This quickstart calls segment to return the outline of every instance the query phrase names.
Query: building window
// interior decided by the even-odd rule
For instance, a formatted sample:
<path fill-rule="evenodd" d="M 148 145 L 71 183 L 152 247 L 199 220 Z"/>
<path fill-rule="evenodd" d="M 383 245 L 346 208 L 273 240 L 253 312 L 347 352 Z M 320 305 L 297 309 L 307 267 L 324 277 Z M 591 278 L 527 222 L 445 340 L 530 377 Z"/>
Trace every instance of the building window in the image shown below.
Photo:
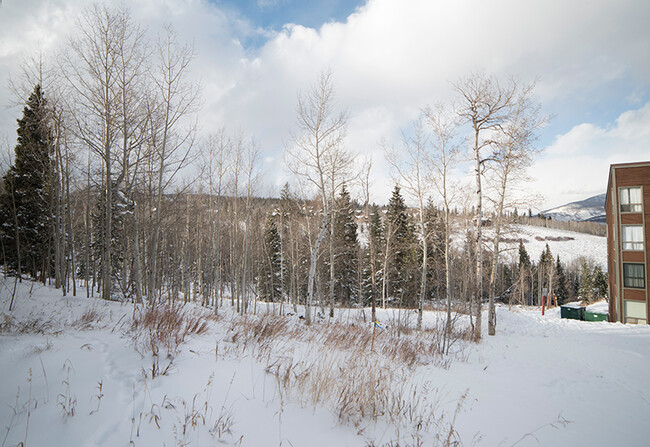
<path fill-rule="evenodd" d="M 624 287 L 634 288 L 638 288 L 645 289 L 645 277 L 644 266 L 643 264 L 627 263 L 623 263 Z"/>
<path fill-rule="evenodd" d="M 622 244 L 623 250 L 642 251 L 643 249 L 643 225 L 621 225 L 622 240 Z"/>
<path fill-rule="evenodd" d="M 635 324 L 647 324 L 646 311 L 646 304 L 645 302 L 625 300 L 624 304 L 625 318 L 625 322 Z"/>
<path fill-rule="evenodd" d="M 628 188 L 620 188 L 620 212 L 642 212 L 642 200 L 641 187 L 630 187 Z"/>

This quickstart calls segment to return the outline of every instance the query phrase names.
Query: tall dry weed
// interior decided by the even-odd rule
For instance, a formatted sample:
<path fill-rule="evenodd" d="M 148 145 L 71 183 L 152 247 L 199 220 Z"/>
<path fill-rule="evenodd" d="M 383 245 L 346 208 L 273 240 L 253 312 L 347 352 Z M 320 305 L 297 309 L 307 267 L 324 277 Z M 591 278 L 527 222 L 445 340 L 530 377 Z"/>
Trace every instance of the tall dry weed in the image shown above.
<path fill-rule="evenodd" d="M 188 336 L 205 334 L 209 327 L 209 322 L 217 318 L 214 314 L 198 309 L 176 304 L 169 304 L 153 308 L 135 308 L 129 332 L 137 351 L 141 353 L 147 353 L 152 356 L 151 377 L 153 378 L 158 375 L 164 375 L 171 370 L 174 357 Z M 165 358 L 168 362 L 164 367 L 160 364 L 161 358 Z"/>
<path fill-rule="evenodd" d="M 323 406 L 332 410 L 342 423 L 352 424 L 362 432 L 368 421 L 389 423 L 396 431 L 398 440 L 405 441 L 398 433 L 410 433 L 418 446 L 421 439 L 435 440 L 428 433 L 437 432 L 436 445 L 458 445 L 453 426 L 454 420 L 438 407 L 439 397 L 435 388 L 429 384 L 416 383 L 412 379 L 414 371 L 421 367 L 448 368 L 451 363 L 471 340 L 471 332 L 453 328 L 451 336 L 457 347 L 453 356 L 445 355 L 444 322 L 423 331 L 408 330 L 398 325 L 376 331 L 374 343 L 371 326 L 355 320 L 348 323 L 323 321 L 307 326 L 295 319 L 268 313 L 260 315 L 233 316 L 227 329 L 227 341 L 241 353 L 246 352 L 267 363 L 266 372 L 274 377 L 279 394 L 307 406 Z M 412 445 L 399 442 L 393 445 Z"/>

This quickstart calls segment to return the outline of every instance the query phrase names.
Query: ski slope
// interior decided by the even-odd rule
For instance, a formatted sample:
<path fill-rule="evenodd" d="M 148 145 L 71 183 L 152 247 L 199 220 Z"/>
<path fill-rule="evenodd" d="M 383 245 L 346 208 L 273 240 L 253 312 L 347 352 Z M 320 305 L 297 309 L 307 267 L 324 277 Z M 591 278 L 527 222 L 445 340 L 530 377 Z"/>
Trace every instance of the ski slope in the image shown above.
<path fill-rule="evenodd" d="M 607 242 L 605 237 L 569 231 L 526 225 L 514 225 L 502 235 L 502 248 L 506 248 L 505 259 L 518 259 L 519 238 L 523 241 L 531 260 L 537 262 L 548 244 L 555 259 L 559 254 L 562 263 L 570 263 L 581 258 L 593 261 L 595 265 L 600 265 L 605 272 L 607 268 Z M 490 228 L 485 232 L 490 235 Z"/>

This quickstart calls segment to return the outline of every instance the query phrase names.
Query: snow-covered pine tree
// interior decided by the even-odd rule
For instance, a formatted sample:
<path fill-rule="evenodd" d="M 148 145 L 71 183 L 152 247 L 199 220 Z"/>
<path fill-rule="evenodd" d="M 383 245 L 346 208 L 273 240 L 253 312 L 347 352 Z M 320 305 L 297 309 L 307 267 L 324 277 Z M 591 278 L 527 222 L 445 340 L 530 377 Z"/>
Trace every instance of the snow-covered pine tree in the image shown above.
<path fill-rule="evenodd" d="M 3 191 L 0 197 L 0 220 L 2 231 L 2 242 L 5 265 L 20 274 L 27 273 L 33 277 L 40 276 L 44 278 L 48 273 L 49 240 L 51 235 L 52 212 L 50 203 L 52 179 L 52 153 L 51 114 L 41 86 L 36 85 L 26 104 L 22 118 L 18 119 L 17 138 L 14 163 L 3 177 Z"/>
<path fill-rule="evenodd" d="M 262 300 L 270 302 L 279 302 L 282 297 L 282 286 L 281 281 L 282 277 L 281 244 L 280 234 L 276 225 L 274 216 L 268 213 L 264 230 L 264 262 L 261 269 L 260 288 L 260 296 Z"/>
<path fill-rule="evenodd" d="M 590 267 L 586 260 L 583 260 L 581 264 L 580 271 L 580 276 L 578 292 L 579 297 L 585 302 L 588 303 L 592 302 L 594 298 L 594 276 L 593 271 Z"/>
<path fill-rule="evenodd" d="M 598 264 L 594 269 L 593 274 L 593 278 L 594 288 L 598 298 L 608 298 L 608 283 L 607 278 L 602 269 Z"/>

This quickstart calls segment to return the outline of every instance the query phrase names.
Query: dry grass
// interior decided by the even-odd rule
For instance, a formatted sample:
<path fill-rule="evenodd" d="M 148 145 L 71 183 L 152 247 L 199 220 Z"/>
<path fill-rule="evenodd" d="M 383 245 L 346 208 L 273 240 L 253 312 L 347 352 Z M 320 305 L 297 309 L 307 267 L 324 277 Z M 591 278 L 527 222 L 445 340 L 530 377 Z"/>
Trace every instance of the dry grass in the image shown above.
<path fill-rule="evenodd" d="M 81 330 L 88 330 L 96 328 L 101 322 L 104 316 L 94 307 L 86 310 L 72 325 L 74 327 Z"/>
<path fill-rule="evenodd" d="M 55 317 L 55 315 L 48 316 L 31 313 L 24 319 L 18 319 L 11 315 L 3 313 L 0 320 L 0 333 L 6 333 L 23 334 L 27 333 L 38 334 L 55 334 L 60 333 L 59 322 Z"/>
<path fill-rule="evenodd" d="M 227 341 L 238 344 L 242 349 L 253 349 L 260 359 L 267 358 L 273 342 L 288 344 L 292 341 L 301 342 L 319 350 L 363 353 L 363 355 L 371 351 L 372 339 L 372 332 L 367 325 L 353 323 L 349 324 L 337 322 L 308 325 L 296 324 L 285 317 L 267 313 L 260 316 L 245 315 L 236 317 L 230 322 Z M 442 350 L 444 322 L 440 321 L 438 326 L 419 331 L 397 327 L 376 330 L 374 352 L 384 359 L 396 362 L 401 366 L 411 368 L 432 364 L 439 367 L 447 367 L 452 359 L 444 354 Z M 452 327 L 451 342 L 467 342 L 471 340 L 471 331 L 467 328 L 460 328 L 456 326 Z"/>
<path fill-rule="evenodd" d="M 466 397 L 461 397 L 455 414 L 451 416 L 438 406 L 440 398 L 438 391 L 426 383 L 412 382 L 412 372 L 399 361 L 386 360 L 379 354 L 368 355 L 355 349 L 345 353 L 327 353 L 310 361 L 300 360 L 290 356 L 279 357 L 265 370 L 274 377 L 278 388 L 285 396 L 306 406 L 322 406 L 331 409 L 342 423 L 353 425 L 362 432 L 368 421 L 376 422 L 381 421 L 387 422 L 394 429 L 396 440 L 385 445 L 420 445 L 427 439 L 436 445 L 447 446 L 461 445 L 459 436 L 454 427 L 455 418 Z M 404 444 L 404 439 L 400 439 L 400 433 L 407 433 L 413 443 Z"/>
<path fill-rule="evenodd" d="M 33 345 L 31 349 L 31 352 L 36 355 L 39 355 L 44 352 L 49 351 L 53 348 L 52 341 L 48 338 L 46 338 L 45 343 L 42 345 Z"/>
<path fill-rule="evenodd" d="M 451 305 L 451 310 L 452 314 L 465 315 L 469 315 L 470 313 L 469 302 L 463 302 L 453 301 Z M 432 301 L 427 303 L 423 306 L 425 311 L 429 311 L 446 312 L 447 307 L 447 303 L 443 300 L 436 301 Z"/>
<path fill-rule="evenodd" d="M 136 350 L 144 357 L 144 353 L 151 354 L 152 364 L 150 371 L 151 377 L 154 378 L 159 375 L 165 375 L 173 368 L 173 360 L 179 348 L 185 341 L 188 336 L 201 335 L 207 332 L 210 321 L 217 318 L 212 314 L 202 309 L 186 307 L 182 305 L 171 304 L 152 308 L 135 308 L 129 332 Z M 163 354 L 166 361 L 166 366 L 161 365 L 160 361 Z M 145 371 L 145 375 L 150 374 Z"/>
<path fill-rule="evenodd" d="M 18 316 L 4 313 L 0 314 L 0 333 L 6 333 L 23 334 L 27 333 L 34 334 L 42 334 L 57 335 L 67 328 L 71 328 L 80 330 L 101 329 L 107 321 L 104 314 L 100 312 L 95 306 L 87 309 L 76 319 L 69 317 L 67 313 L 58 309 L 52 312 L 47 312 L 44 310 L 34 310 L 25 315 Z"/>
<path fill-rule="evenodd" d="M 456 418 L 437 406 L 440 398 L 437 390 L 426 381 L 417 383 L 413 380 L 415 369 L 422 367 L 447 368 L 455 358 L 462 358 L 463 346 L 467 346 L 471 339 L 471 331 L 454 329 L 452 335 L 453 342 L 458 343 L 457 356 L 444 355 L 442 348 L 444 320 L 436 327 L 421 331 L 407 330 L 397 326 L 376 331 L 373 351 L 372 330 L 368 325 L 355 321 L 351 323 L 321 322 L 307 326 L 297 320 L 269 313 L 258 315 L 232 316 L 226 329 L 225 341 L 233 348 L 230 352 L 234 357 L 249 353 L 266 364 L 266 372 L 274 377 L 279 395 L 307 406 L 321 406 L 331 409 L 341 423 L 352 424 L 362 433 L 368 421 L 385 421 L 396 430 L 396 441 L 380 445 L 420 445 L 424 438 L 428 444 L 451 446 L 461 444 L 453 426 Z M 408 443 L 399 433 L 410 433 Z M 459 405 L 465 400 L 462 396 Z"/>
<path fill-rule="evenodd" d="M 130 330 L 135 342 L 141 342 L 144 337 L 146 345 L 159 347 L 166 350 L 168 354 L 176 354 L 178 348 L 189 335 L 200 335 L 207 332 L 209 321 L 215 317 L 199 309 L 191 310 L 181 305 L 172 304 L 153 308 L 135 308 Z"/>

